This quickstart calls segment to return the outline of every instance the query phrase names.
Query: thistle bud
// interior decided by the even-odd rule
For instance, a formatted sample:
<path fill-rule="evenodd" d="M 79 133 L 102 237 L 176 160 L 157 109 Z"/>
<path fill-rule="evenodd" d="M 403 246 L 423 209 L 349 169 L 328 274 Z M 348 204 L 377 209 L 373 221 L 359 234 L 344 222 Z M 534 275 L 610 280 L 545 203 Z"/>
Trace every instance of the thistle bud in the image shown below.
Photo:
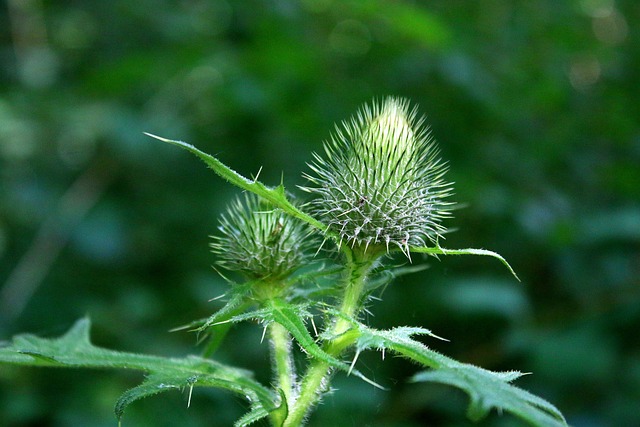
<path fill-rule="evenodd" d="M 340 244 L 345 242 L 364 251 L 389 252 L 390 248 L 397 247 L 409 258 L 410 246 L 426 246 L 428 242 L 433 242 L 446 230 L 440 221 L 450 215 L 452 203 L 446 200 L 451 191 L 451 184 L 442 179 L 448 166 L 441 161 L 434 141 L 422 118 L 417 118 L 415 109 L 409 109 L 408 101 L 398 98 L 386 98 L 383 102 L 363 107 L 355 117 L 337 127 L 330 141 L 324 144 L 325 157 L 315 154 L 313 162 L 309 166 L 314 173 L 305 175 L 312 185 L 302 189 L 317 196 L 308 204 L 312 214 L 327 225 L 332 232 L 340 237 Z"/>
<path fill-rule="evenodd" d="M 249 193 L 244 199 L 238 198 L 230 204 L 226 213 L 221 216 L 219 228 L 220 235 L 212 236 L 213 242 L 209 245 L 219 258 L 217 264 L 226 269 L 240 272 L 253 280 L 278 281 L 287 277 L 303 264 L 306 250 L 309 245 L 309 236 L 304 224 L 274 208 L 268 203 Z"/>

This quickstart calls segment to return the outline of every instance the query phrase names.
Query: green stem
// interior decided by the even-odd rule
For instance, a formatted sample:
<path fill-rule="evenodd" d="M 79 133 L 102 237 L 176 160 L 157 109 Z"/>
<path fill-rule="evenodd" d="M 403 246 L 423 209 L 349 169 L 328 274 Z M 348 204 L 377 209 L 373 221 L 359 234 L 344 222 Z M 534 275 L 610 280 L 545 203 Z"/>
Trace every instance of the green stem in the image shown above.
<path fill-rule="evenodd" d="M 276 374 L 276 388 L 281 389 L 287 404 L 287 408 L 291 406 L 295 400 L 295 385 L 296 377 L 292 355 L 291 336 L 285 327 L 273 321 L 269 326 L 270 339 L 272 345 L 274 370 Z"/>
<path fill-rule="evenodd" d="M 333 321 L 329 336 L 335 337 L 325 345 L 325 350 L 330 356 L 338 357 L 349 346 L 353 343 L 353 337 L 345 333 L 352 327 L 346 318 L 353 318 L 361 307 L 361 299 L 365 287 L 367 274 L 375 262 L 375 257 L 349 251 L 345 251 L 347 258 L 344 293 L 340 308 L 340 312 L 345 318 L 337 316 Z M 330 373 L 330 365 L 316 358 L 310 365 L 302 381 L 300 394 L 298 398 L 290 408 L 289 414 L 282 427 L 296 427 L 302 425 L 304 418 L 308 412 L 319 400 L 324 389 L 328 388 L 328 384 L 325 380 Z"/>

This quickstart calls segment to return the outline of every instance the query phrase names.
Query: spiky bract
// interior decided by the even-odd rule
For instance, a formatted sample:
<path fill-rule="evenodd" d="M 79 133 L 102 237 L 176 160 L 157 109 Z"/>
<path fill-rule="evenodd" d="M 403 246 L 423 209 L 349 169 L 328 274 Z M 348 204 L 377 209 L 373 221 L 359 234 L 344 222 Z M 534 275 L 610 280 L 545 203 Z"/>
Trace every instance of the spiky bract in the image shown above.
<path fill-rule="evenodd" d="M 325 158 L 314 153 L 314 162 L 309 165 L 314 174 L 304 174 L 313 185 L 302 189 L 318 196 L 309 205 L 311 212 L 327 225 L 334 233 L 340 236 L 340 245 L 344 242 L 368 250 L 381 251 L 396 247 L 409 257 L 410 246 L 426 246 L 428 242 L 432 242 L 446 230 L 440 221 L 449 215 L 452 203 L 446 200 L 451 191 L 451 184 L 442 179 L 448 167 L 438 156 L 438 151 L 423 118 L 417 118 L 415 108 L 410 110 L 408 101 L 397 98 L 386 98 L 382 102 L 363 107 L 356 116 L 338 126 L 330 141 L 324 144 Z"/>
<path fill-rule="evenodd" d="M 252 194 L 246 194 L 244 199 L 238 198 L 230 204 L 226 213 L 221 216 L 219 228 L 220 235 L 214 236 L 211 245 L 212 251 L 218 255 L 218 265 L 232 271 L 239 271 L 251 279 L 274 281 L 286 278 L 303 264 L 306 250 L 310 247 L 310 237 L 306 225 L 279 210 Z"/>

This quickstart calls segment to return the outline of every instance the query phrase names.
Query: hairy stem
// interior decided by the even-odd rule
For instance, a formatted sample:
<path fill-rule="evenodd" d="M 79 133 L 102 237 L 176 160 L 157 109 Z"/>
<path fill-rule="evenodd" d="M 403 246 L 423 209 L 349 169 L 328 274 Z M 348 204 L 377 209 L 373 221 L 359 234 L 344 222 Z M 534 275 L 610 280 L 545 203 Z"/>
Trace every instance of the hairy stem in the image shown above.
<path fill-rule="evenodd" d="M 286 328 L 275 322 L 269 324 L 269 331 L 273 354 L 272 354 L 274 369 L 276 376 L 276 388 L 282 390 L 286 405 L 290 407 L 296 399 L 296 377 L 292 354 L 292 340 L 290 335 Z"/>
<path fill-rule="evenodd" d="M 325 346 L 324 350 L 331 356 L 338 357 L 348 347 L 353 344 L 354 338 L 345 333 L 350 329 L 351 325 L 345 318 L 353 318 L 361 307 L 361 300 L 365 287 L 367 274 L 374 264 L 376 257 L 350 251 L 344 251 L 347 257 L 344 291 L 343 298 L 339 309 L 344 318 L 336 316 L 333 320 L 329 335 L 333 337 Z M 316 359 L 310 365 L 302 381 L 300 395 L 294 404 L 290 408 L 289 414 L 282 427 L 294 427 L 302 425 L 305 417 L 308 412 L 319 400 L 323 391 L 328 388 L 327 378 L 330 374 L 330 364 Z"/>

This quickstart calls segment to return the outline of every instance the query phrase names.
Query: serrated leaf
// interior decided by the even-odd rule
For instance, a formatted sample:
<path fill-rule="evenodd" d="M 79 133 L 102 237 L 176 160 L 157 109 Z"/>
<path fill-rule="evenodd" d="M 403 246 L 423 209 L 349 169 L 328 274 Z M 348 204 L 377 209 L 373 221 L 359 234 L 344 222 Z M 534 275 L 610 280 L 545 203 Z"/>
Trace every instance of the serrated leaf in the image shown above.
<path fill-rule="evenodd" d="M 171 330 L 171 332 L 186 330 L 202 332 L 211 327 L 229 319 L 245 309 L 251 303 L 250 296 L 252 282 L 248 282 L 240 285 L 233 285 L 230 292 L 230 297 L 223 307 L 208 317 L 199 319 Z M 222 296 L 228 296 L 226 294 Z"/>
<path fill-rule="evenodd" d="M 270 419 L 274 427 L 282 427 L 289 413 L 289 409 L 288 405 L 287 398 L 284 391 L 279 387 L 278 391 L 280 395 L 280 405 L 270 412 Z"/>
<path fill-rule="evenodd" d="M 348 364 L 330 355 L 319 346 L 310 334 L 304 324 L 303 317 L 299 306 L 294 306 L 282 300 L 275 299 L 268 301 L 267 306 L 271 318 L 288 330 L 291 335 L 297 340 L 299 345 L 311 356 L 318 359 L 332 367 L 353 375 L 378 388 L 383 389 L 383 387 L 368 378 Z"/>
<path fill-rule="evenodd" d="M 392 351 L 431 369 L 417 374 L 411 380 L 415 382 L 435 382 L 449 385 L 459 388 L 470 396 L 468 415 L 473 421 L 485 417 L 491 409 L 508 412 L 536 426 L 545 427 L 567 427 L 566 422 L 560 411 L 547 401 L 509 383 L 523 375 L 518 372 L 493 372 L 468 364 L 462 363 L 438 353 L 412 338 L 413 335 L 433 334 L 426 329 L 405 327 L 382 331 L 369 328 L 357 322 L 351 321 L 360 333 L 356 344 L 359 350 L 372 349 Z"/>
<path fill-rule="evenodd" d="M 229 319 L 224 321 L 224 323 L 237 323 L 249 320 L 257 321 L 265 325 L 272 322 L 276 322 L 283 326 L 297 341 L 300 346 L 307 354 L 324 362 L 332 367 L 354 375 L 378 388 L 383 389 L 383 387 L 368 378 L 345 362 L 341 361 L 324 351 L 316 342 L 310 334 L 304 323 L 304 319 L 311 316 L 304 305 L 293 305 L 279 299 L 271 299 L 266 302 L 264 307 L 259 309 L 234 316 Z"/>
<path fill-rule="evenodd" d="M 198 334 L 198 343 L 202 343 L 203 341 L 207 341 L 201 355 L 204 357 L 211 357 L 224 341 L 232 325 L 230 320 L 239 313 L 242 313 L 249 305 L 249 303 L 244 302 L 240 305 L 227 304 L 220 310 L 210 317 L 197 320 L 185 325 L 173 329 L 169 332 L 181 331 L 183 330 L 196 331 Z"/>
<path fill-rule="evenodd" d="M 262 308 L 251 311 L 241 313 L 230 318 L 213 325 L 216 326 L 220 324 L 233 323 L 238 323 L 251 320 L 262 324 L 267 325 L 274 321 L 271 309 L 267 308 Z"/>
<path fill-rule="evenodd" d="M 164 142 L 177 146 L 186 150 L 197 156 L 203 161 L 218 175 L 232 184 L 244 190 L 254 193 L 268 201 L 285 212 L 309 224 L 313 227 L 324 232 L 325 232 L 327 227 L 317 220 L 297 208 L 287 199 L 285 189 L 282 184 L 274 188 L 267 187 L 262 183 L 256 180 L 250 180 L 236 172 L 214 157 L 201 151 L 192 145 L 181 141 L 172 140 L 161 137 L 145 132 L 146 135 Z"/>
<path fill-rule="evenodd" d="M 566 422 L 559 411 L 547 401 L 509 383 L 523 374 L 517 372 L 496 373 L 468 364 L 461 364 L 457 367 L 444 367 L 437 370 L 424 371 L 412 376 L 412 382 L 434 382 L 453 386 L 461 389 L 469 395 L 470 399 L 467 415 L 470 419 L 476 421 L 485 417 L 491 409 L 495 408 L 501 411 L 510 412 L 535 426 L 567 426 Z"/>
<path fill-rule="evenodd" d="M 269 416 L 269 412 L 262 407 L 256 407 L 251 409 L 251 411 L 244 415 L 234 423 L 234 427 L 246 427 L 259 421 Z"/>
<path fill-rule="evenodd" d="M 443 248 L 437 243 L 435 247 L 411 247 L 409 251 L 419 253 L 425 253 L 432 256 L 443 255 L 468 255 L 489 256 L 498 259 L 510 272 L 519 282 L 520 280 L 516 273 L 504 257 L 497 253 L 489 250 L 469 248 L 465 249 L 449 249 Z"/>
<path fill-rule="evenodd" d="M 165 391 L 190 387 L 213 387 L 222 388 L 239 394 L 249 400 L 254 408 L 261 407 L 268 411 L 274 409 L 272 392 L 254 380 L 250 372 L 196 356 L 188 356 L 184 358 L 170 358 L 115 351 L 95 346 L 90 341 L 89 333 L 90 327 L 90 320 L 85 318 L 76 322 L 72 328 L 62 337 L 51 339 L 42 338 L 32 335 L 20 335 L 15 337 L 10 345 L 0 348 L 0 363 L 6 363 L 30 366 L 51 366 L 77 368 L 108 368 L 140 370 L 148 374 L 142 384 L 124 393 L 117 402 L 115 410 L 116 416 L 120 419 L 126 407 L 133 401 Z"/>

